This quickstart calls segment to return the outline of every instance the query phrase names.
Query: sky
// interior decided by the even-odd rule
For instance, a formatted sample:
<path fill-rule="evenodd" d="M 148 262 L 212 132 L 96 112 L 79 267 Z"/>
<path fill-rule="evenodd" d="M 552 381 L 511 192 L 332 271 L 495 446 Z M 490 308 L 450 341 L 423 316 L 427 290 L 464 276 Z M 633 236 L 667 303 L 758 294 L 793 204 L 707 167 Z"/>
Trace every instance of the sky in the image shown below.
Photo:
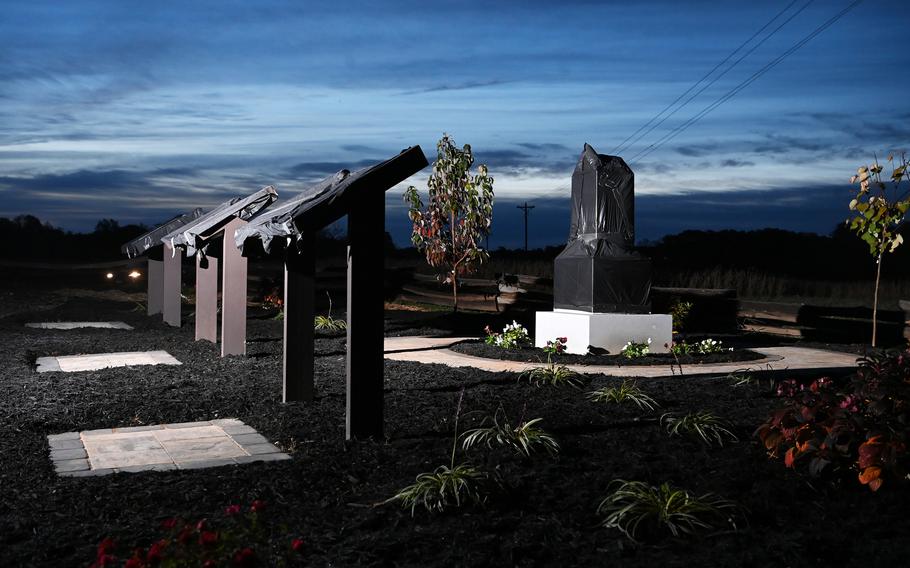
<path fill-rule="evenodd" d="M 499 0 L 494 2 L 134 1 L 0 1 L 0 218 L 29 214 L 71 231 L 90 231 L 101 218 L 152 225 L 195 207 L 207 208 L 273 184 L 283 198 L 343 168 L 356 170 L 418 143 L 432 162 L 437 141 L 444 132 L 473 149 L 477 162 L 489 165 L 496 197 L 490 248 L 523 244 L 522 203 L 536 205 L 529 215 L 531 247 L 564 243 L 568 230 L 571 173 L 585 142 L 601 153 L 621 155 L 635 171 L 637 240 L 651 240 L 686 229 L 747 229 L 774 227 L 826 234 L 845 219 L 855 167 L 910 145 L 909 11 L 904 0 L 864 0 L 793 52 L 788 51 L 851 4 L 850 0 L 686 1 L 573 1 Z M 429 168 L 387 193 L 386 224 L 397 244 L 406 244 L 409 230 L 401 191 L 410 183 L 425 191 Z M 670 111 L 659 114 L 705 76 Z M 710 108 L 696 123 L 689 120 Z"/>

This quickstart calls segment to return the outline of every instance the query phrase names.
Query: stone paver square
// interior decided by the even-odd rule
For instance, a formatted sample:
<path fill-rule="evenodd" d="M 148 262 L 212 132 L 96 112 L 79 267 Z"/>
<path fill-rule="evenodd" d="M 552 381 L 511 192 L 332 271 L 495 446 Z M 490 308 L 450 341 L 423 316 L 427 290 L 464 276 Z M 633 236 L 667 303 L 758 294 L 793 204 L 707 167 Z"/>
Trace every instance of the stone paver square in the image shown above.
<path fill-rule="evenodd" d="M 159 440 L 153 434 L 137 433 L 135 434 L 129 433 L 87 437 L 83 437 L 83 443 L 86 449 L 92 454 L 140 452 L 163 449 Z"/>
<path fill-rule="evenodd" d="M 175 463 L 179 465 L 187 461 L 196 461 L 204 459 L 212 459 L 231 458 L 249 455 L 228 436 L 210 438 L 175 440 L 163 442 L 163 446 Z"/>
<path fill-rule="evenodd" d="M 257 461 L 276 461 L 292 459 L 251 428 L 238 419 L 221 419 L 209 422 L 182 423 L 103 429 L 48 435 L 51 459 L 59 475 L 73 477 L 90 477 L 120 472 L 136 472 L 202 469 L 208 467 L 245 464 Z"/>
<path fill-rule="evenodd" d="M 216 426 L 206 425 L 195 427 L 187 427 L 175 429 L 168 428 L 163 430 L 159 430 L 154 433 L 158 440 L 163 442 L 173 440 L 188 440 L 204 438 L 221 437 L 223 438 L 227 436 L 223 430 Z"/>
<path fill-rule="evenodd" d="M 165 351 L 157 351 L 131 352 L 122 352 L 82 355 L 77 355 L 53 357 L 41 357 L 37 359 L 37 372 L 47 372 L 51 371 L 74 372 L 93 370 L 115 367 L 147 365 L 181 365 L 178 360 Z"/>
<path fill-rule="evenodd" d="M 114 329 L 131 330 L 135 328 L 121 321 L 104 321 L 102 322 L 38 322 L 26 323 L 25 326 L 30 328 L 68 330 L 83 328 L 91 328 Z"/>
<path fill-rule="evenodd" d="M 96 453 L 89 451 L 89 460 L 93 469 L 114 468 L 122 468 L 132 466 L 173 463 L 173 460 L 165 450 L 161 449 L 151 450 L 140 451 L 110 452 Z"/>

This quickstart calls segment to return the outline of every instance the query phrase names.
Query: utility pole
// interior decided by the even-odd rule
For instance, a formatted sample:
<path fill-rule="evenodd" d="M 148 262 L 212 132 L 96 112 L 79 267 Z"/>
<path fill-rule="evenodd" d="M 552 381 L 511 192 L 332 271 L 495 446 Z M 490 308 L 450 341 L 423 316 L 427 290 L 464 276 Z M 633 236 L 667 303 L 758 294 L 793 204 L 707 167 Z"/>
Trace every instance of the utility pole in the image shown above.
<path fill-rule="evenodd" d="M 523 205 L 516 206 L 517 208 L 522 209 L 524 213 L 524 250 L 527 251 L 528 249 L 528 211 L 536 206 L 531 205 L 529 206 L 526 201 Z"/>

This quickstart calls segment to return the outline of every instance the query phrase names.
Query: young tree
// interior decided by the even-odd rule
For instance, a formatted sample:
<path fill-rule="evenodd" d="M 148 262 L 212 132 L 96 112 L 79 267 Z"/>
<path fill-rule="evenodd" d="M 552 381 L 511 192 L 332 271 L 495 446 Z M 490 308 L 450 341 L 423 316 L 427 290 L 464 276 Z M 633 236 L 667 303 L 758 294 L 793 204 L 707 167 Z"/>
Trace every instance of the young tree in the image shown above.
<path fill-rule="evenodd" d="M 855 198 L 850 201 L 849 208 L 855 213 L 852 219 L 848 219 L 849 227 L 864 241 L 869 245 L 871 254 L 877 265 L 874 291 L 872 347 L 876 347 L 877 333 L 877 314 L 878 298 L 882 261 L 885 253 L 894 251 L 903 241 L 903 237 L 898 231 L 905 218 L 910 205 L 907 192 L 898 198 L 900 184 L 904 177 L 910 178 L 906 157 L 902 153 L 899 165 L 894 165 L 891 177 L 892 192 L 881 178 L 882 167 L 875 158 L 873 165 L 858 167 L 858 173 L 851 178 L 851 183 L 859 183 L 859 189 Z M 894 156 L 889 154 L 888 161 L 894 163 Z"/>
<path fill-rule="evenodd" d="M 448 135 L 444 134 L 437 144 L 437 159 L 427 183 L 429 191 L 429 201 L 426 211 L 415 187 L 410 186 L 403 195 L 409 206 L 409 217 L 413 224 L 412 233 L 412 243 L 425 255 L 429 266 L 444 269 L 447 277 L 451 280 L 453 297 L 453 312 L 458 310 L 458 277 L 473 272 L 489 255 L 480 245 L 483 237 L 490 233 L 493 204 L 493 178 L 489 175 L 486 165 L 479 165 L 477 174 L 472 176 L 470 170 L 474 160 L 470 145 L 465 145 L 460 151 Z"/>

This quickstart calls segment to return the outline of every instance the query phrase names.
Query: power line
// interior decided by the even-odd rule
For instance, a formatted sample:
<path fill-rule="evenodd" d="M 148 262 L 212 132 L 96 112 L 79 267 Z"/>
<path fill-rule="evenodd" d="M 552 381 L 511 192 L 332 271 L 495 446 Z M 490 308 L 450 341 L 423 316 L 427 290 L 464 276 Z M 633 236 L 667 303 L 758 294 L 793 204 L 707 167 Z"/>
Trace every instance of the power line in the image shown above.
<path fill-rule="evenodd" d="M 527 202 L 523 202 L 525 203 L 516 207 L 523 210 L 524 214 L 524 250 L 528 252 L 528 216 L 529 210 L 535 208 L 534 204 L 529 206 Z"/>
<path fill-rule="evenodd" d="M 792 0 L 791 2 L 735 49 L 690 87 L 656 115 L 630 135 L 612 150 L 610 154 L 615 155 L 630 146 L 662 124 L 667 119 L 690 102 L 694 96 L 688 100 L 657 124 L 640 136 L 629 142 L 635 136 L 654 122 L 675 105 L 684 97 L 697 87 L 747 45 L 794 5 L 799 0 Z M 709 87 L 721 77 L 729 71 L 778 30 L 774 30 L 743 57 L 735 62 L 704 88 Z M 786 21 L 784 25 L 804 9 L 812 0 L 811 0 Z M 701 90 L 696 96 L 705 89 Z"/>
<path fill-rule="evenodd" d="M 863 1 L 864 0 L 854 0 L 849 5 L 817 27 L 809 34 L 780 55 L 771 61 L 695 115 L 634 156 L 630 161 L 634 161 L 646 156 L 694 124 L 699 120 L 737 94 L 767 72 L 807 43 L 823 32 Z"/>

